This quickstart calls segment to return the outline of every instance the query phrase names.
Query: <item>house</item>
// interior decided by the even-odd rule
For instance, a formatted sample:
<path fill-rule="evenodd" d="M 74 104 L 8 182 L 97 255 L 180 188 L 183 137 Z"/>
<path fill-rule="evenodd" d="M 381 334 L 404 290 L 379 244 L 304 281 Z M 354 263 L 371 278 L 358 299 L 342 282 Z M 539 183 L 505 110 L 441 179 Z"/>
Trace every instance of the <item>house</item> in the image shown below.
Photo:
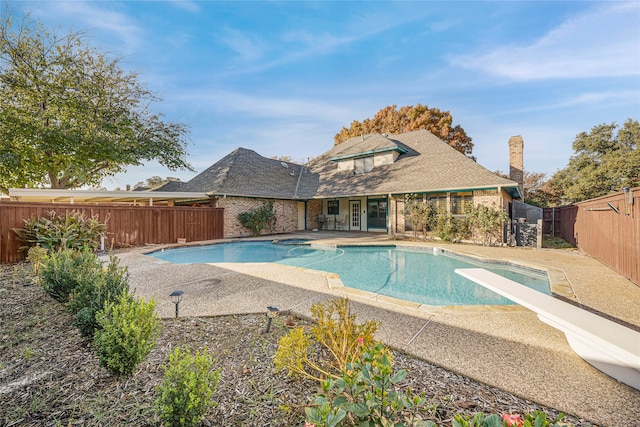
<path fill-rule="evenodd" d="M 464 215 L 468 202 L 499 206 L 510 213 L 512 200 L 521 198 L 521 183 L 497 176 L 424 129 L 396 135 L 373 134 L 352 138 L 338 145 L 303 166 L 263 157 L 253 150 L 238 148 L 179 188 L 177 192 L 206 193 L 217 207 L 225 208 L 225 237 L 248 236 L 248 231 L 238 223 L 237 215 L 259 206 L 266 201 L 275 201 L 278 233 L 300 230 L 322 229 L 378 232 L 401 235 L 410 229 L 402 213 L 408 196 L 417 197 L 455 215 Z M 522 173 L 522 137 L 515 137 L 510 140 L 512 177 Z"/>

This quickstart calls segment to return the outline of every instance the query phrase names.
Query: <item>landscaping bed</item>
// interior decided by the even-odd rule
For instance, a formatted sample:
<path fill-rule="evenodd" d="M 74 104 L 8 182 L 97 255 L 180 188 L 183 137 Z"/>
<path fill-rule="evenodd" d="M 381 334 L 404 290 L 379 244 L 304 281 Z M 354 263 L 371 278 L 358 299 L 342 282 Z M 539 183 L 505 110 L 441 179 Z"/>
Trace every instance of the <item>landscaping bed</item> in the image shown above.
<path fill-rule="evenodd" d="M 317 382 L 292 379 L 274 369 L 273 359 L 280 337 L 290 331 L 285 325 L 285 317 L 276 317 L 269 333 L 265 333 L 267 319 L 265 313 L 207 318 L 186 318 L 162 320 L 162 333 L 157 347 L 131 378 L 118 379 L 100 366 L 91 342 L 83 338 L 73 324 L 73 317 L 58 303 L 29 278 L 30 264 L 0 266 L 0 298 L 3 304 L 0 314 L 0 426 L 113 425 L 158 426 L 160 422 L 154 411 L 156 387 L 162 381 L 163 367 L 172 349 L 186 343 L 194 350 L 205 346 L 217 359 L 216 366 L 221 368 L 221 378 L 213 398 L 218 405 L 206 415 L 203 425 L 222 426 L 283 426 L 304 424 L 304 407 L 312 402 L 318 389 Z M 424 393 L 430 403 L 424 417 L 444 426 L 450 426 L 453 416 L 460 413 L 472 415 L 477 412 L 522 414 L 536 410 L 545 410 L 550 418 L 557 416 L 557 412 L 400 353 L 394 351 L 394 368 L 407 370 L 409 375 L 405 383 L 418 393 Z M 589 422 L 568 416 L 567 420 L 578 426 L 593 426 Z M 298 326 L 307 326 L 306 320 L 296 319 Z"/>

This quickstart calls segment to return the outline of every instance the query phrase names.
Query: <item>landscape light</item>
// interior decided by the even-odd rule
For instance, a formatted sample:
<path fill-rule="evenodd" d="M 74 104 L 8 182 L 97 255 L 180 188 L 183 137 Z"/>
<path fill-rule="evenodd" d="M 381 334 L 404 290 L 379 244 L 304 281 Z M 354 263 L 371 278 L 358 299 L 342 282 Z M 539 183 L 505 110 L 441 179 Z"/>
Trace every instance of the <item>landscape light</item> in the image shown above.
<path fill-rule="evenodd" d="M 268 306 L 267 309 L 267 316 L 268 320 L 266 328 L 265 333 L 269 333 L 271 324 L 273 318 L 277 317 L 279 310 L 277 307 L 272 306 Z"/>
<path fill-rule="evenodd" d="M 175 290 L 177 291 L 174 291 L 170 294 L 171 300 L 175 305 L 175 317 L 178 318 L 179 310 L 179 304 L 181 301 L 183 293 L 183 291 L 179 290 Z"/>

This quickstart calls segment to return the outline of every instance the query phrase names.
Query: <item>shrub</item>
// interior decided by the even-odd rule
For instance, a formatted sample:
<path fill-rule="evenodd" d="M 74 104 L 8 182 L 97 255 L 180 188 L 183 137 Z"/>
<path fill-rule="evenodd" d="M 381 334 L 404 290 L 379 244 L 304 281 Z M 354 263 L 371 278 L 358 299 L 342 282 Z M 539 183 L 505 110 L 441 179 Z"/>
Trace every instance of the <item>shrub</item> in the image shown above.
<path fill-rule="evenodd" d="M 41 282 L 44 289 L 56 299 L 65 304 L 67 311 L 76 317 L 75 324 L 84 336 L 91 337 L 97 326 L 96 313 L 104 307 L 105 303 L 113 301 L 124 291 L 128 291 L 128 272 L 126 268 L 120 267 L 118 258 L 112 255 L 107 268 L 92 252 L 72 250 L 70 251 L 57 251 L 44 258 L 41 269 Z"/>
<path fill-rule="evenodd" d="M 242 226 L 250 230 L 253 236 L 259 236 L 263 229 L 267 228 L 271 231 L 275 230 L 276 220 L 276 214 L 274 208 L 274 204 L 273 200 L 268 202 L 264 202 L 261 207 L 245 212 L 238 214 L 237 217 Z"/>
<path fill-rule="evenodd" d="M 302 328 L 295 328 L 280 339 L 274 362 L 277 370 L 286 370 L 288 375 L 305 377 L 321 381 L 327 377 L 338 378 L 345 368 L 347 363 L 359 357 L 365 347 L 372 345 L 374 341 L 373 337 L 378 326 L 378 322 L 370 321 L 357 325 L 355 317 L 350 311 L 350 304 L 348 299 L 342 298 L 328 302 L 326 306 L 320 303 L 312 305 L 311 310 L 312 316 L 316 323 L 311 329 L 311 334 L 306 334 Z"/>
<path fill-rule="evenodd" d="M 96 271 L 102 268 L 102 264 L 93 254 L 86 251 L 81 251 L 73 250 L 71 251 L 61 251 L 51 252 L 43 261 L 41 267 L 41 282 L 44 289 L 57 300 L 63 303 L 67 303 L 72 292 L 80 286 L 79 281 L 88 280 L 88 277 Z"/>
<path fill-rule="evenodd" d="M 452 423 L 453 427 L 508 427 L 512 426 L 519 427 L 570 427 L 574 424 L 563 422 L 564 418 L 564 414 L 560 414 L 556 419 L 549 421 L 545 412 L 541 411 L 534 411 L 527 414 L 522 418 L 518 415 L 503 414 L 500 416 L 493 414 L 486 416 L 482 413 L 478 413 L 472 418 L 468 416 L 464 417 L 460 415 L 455 415 Z"/>
<path fill-rule="evenodd" d="M 469 208 L 468 219 L 472 230 L 480 235 L 480 241 L 487 246 L 491 245 L 493 242 L 499 240 L 502 233 L 503 224 L 509 222 L 509 216 L 494 204 L 491 207 L 483 205 L 471 206 Z"/>
<path fill-rule="evenodd" d="M 104 308 L 105 304 L 115 301 L 124 292 L 129 292 L 128 278 L 129 278 L 128 270 L 124 267 L 119 267 L 119 259 L 112 254 L 107 268 L 102 268 L 102 263 L 100 263 L 100 267 L 94 271 L 81 275 L 82 279 L 78 281 L 78 285 L 71 294 L 67 306 L 69 311 L 76 316 L 75 324 L 85 337 L 92 337 L 98 325 L 96 318 L 97 313 Z"/>
<path fill-rule="evenodd" d="M 207 352 L 206 348 L 192 355 L 188 348 L 177 347 L 169 356 L 168 366 L 164 367 L 164 380 L 158 387 L 159 394 L 156 400 L 156 411 L 163 423 L 167 426 L 197 426 L 204 417 L 208 409 L 214 405 L 211 397 L 217 387 L 220 377 L 220 369 L 214 370 L 213 366 L 215 361 Z"/>
<path fill-rule="evenodd" d="M 338 425 L 344 418 L 350 425 L 363 426 L 421 426 L 428 427 L 435 426 L 434 422 L 422 420 L 419 413 L 426 408 L 426 399 L 422 396 L 414 395 L 409 389 L 406 394 L 398 390 L 398 385 L 407 378 L 406 370 L 394 372 L 388 348 L 381 343 L 364 350 L 360 357 L 348 363 L 340 379 L 328 379 L 322 382 L 323 393 L 316 396 L 315 407 L 306 408 L 306 421 L 319 427 L 323 426 L 332 427 Z"/>
<path fill-rule="evenodd" d="M 24 228 L 14 228 L 13 230 L 26 245 L 19 249 L 26 250 L 30 247 L 38 245 L 49 251 L 61 249 L 95 249 L 99 248 L 101 237 L 105 236 L 106 230 L 106 223 L 101 223 L 98 216 L 86 217 L 83 212 L 73 211 L 64 215 L 58 215 L 55 211 L 51 211 L 45 216 L 38 218 L 33 217 L 24 220 Z"/>
<path fill-rule="evenodd" d="M 407 196 L 406 201 L 405 208 L 401 213 L 405 215 L 411 224 L 415 240 L 418 236 L 418 232 L 421 232 L 426 239 L 428 231 L 432 231 L 435 227 L 438 213 L 435 207 L 429 203 L 425 203 L 417 195 Z"/>
<path fill-rule="evenodd" d="M 131 376 L 137 367 L 148 355 L 156 345 L 161 329 L 155 311 L 155 303 L 153 299 L 146 303 L 143 299 L 136 299 L 124 290 L 116 301 L 105 304 L 105 308 L 97 313 L 96 320 L 98 325 L 94 338 L 94 345 L 101 365 L 117 376 Z"/>
<path fill-rule="evenodd" d="M 38 245 L 29 248 L 27 255 L 27 260 L 32 264 L 32 270 L 34 274 L 39 275 L 40 273 L 41 267 L 44 262 L 48 252 L 46 249 Z"/>

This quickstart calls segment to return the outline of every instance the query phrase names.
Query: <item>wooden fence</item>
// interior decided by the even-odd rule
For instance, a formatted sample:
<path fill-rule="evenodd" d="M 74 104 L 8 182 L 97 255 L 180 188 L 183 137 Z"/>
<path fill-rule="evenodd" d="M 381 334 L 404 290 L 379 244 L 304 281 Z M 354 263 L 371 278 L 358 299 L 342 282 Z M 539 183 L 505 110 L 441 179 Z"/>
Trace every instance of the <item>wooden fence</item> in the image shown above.
<path fill-rule="evenodd" d="M 26 254 L 18 250 L 23 244 L 12 230 L 14 228 L 21 228 L 24 224 L 23 220 L 32 217 L 41 217 L 52 211 L 62 215 L 68 212 L 80 211 L 89 216 L 97 215 L 100 220 L 107 223 L 107 232 L 105 242 L 106 247 L 138 246 L 148 244 L 176 243 L 178 239 L 185 239 L 187 242 L 218 239 L 223 238 L 224 225 L 223 220 L 224 208 L 203 207 L 133 206 L 105 205 L 58 204 L 10 202 L 2 202 L 0 206 L 0 263 L 16 262 L 24 259 Z"/>
<path fill-rule="evenodd" d="M 604 263 L 636 284 L 640 286 L 640 187 L 630 189 L 629 193 L 622 192 L 578 203 L 574 205 L 560 208 L 548 208 L 544 209 L 545 221 L 545 233 L 549 230 L 549 222 L 546 215 L 555 218 L 555 235 L 559 235 L 579 248 L 586 253 Z"/>
<path fill-rule="evenodd" d="M 576 245 L 574 230 L 578 208 L 577 206 L 573 205 L 551 208 L 543 208 L 543 235 L 560 236 L 572 244 Z"/>

